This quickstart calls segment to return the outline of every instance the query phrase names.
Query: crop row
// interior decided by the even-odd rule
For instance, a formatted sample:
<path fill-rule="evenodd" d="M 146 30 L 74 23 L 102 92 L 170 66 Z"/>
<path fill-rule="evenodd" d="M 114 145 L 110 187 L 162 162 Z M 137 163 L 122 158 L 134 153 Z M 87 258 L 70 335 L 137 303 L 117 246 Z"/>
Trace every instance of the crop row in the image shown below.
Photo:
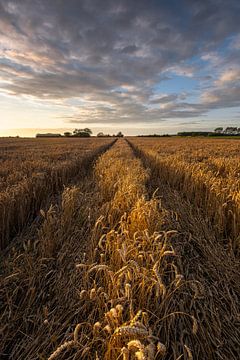
<path fill-rule="evenodd" d="M 139 156 L 155 171 L 155 176 L 160 178 L 165 184 L 169 184 L 187 198 L 205 214 L 205 219 L 212 225 L 217 236 L 226 239 L 226 245 L 236 253 L 239 251 L 240 245 L 240 159 L 239 155 L 240 147 L 239 143 L 235 141 L 223 140 L 189 140 L 175 139 L 156 141 L 157 140 L 134 139 L 131 142 Z"/>
<path fill-rule="evenodd" d="M 19 140 L 11 143 L 1 140 L 0 145 L 1 153 L 0 210 L 0 248 L 6 247 L 13 236 L 29 222 L 40 208 L 48 197 L 61 190 L 66 183 L 79 173 L 83 172 L 89 162 L 110 145 L 109 140 L 101 140 L 90 140 L 69 142 L 61 143 L 59 140 L 56 142 L 32 140 Z"/>

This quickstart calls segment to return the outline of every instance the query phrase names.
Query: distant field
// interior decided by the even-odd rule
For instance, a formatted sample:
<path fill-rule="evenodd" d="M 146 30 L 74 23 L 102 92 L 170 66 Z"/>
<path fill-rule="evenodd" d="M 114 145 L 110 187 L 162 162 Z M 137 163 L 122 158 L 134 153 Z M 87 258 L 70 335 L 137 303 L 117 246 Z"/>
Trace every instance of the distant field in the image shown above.
<path fill-rule="evenodd" d="M 1 359 L 33 360 L 37 359 L 152 360 L 158 359 L 173 360 L 239 360 L 240 268 L 240 142 L 229 139 L 181 138 L 144 138 L 130 137 L 125 139 L 68 139 L 0 140 L 0 222 L 2 253 L 0 269 L 0 319 L 2 330 L 0 346 Z"/>
<path fill-rule="evenodd" d="M 236 135 L 238 136 L 214 136 L 211 138 L 222 139 L 232 139 L 239 140 L 240 138 L 240 136 Z"/>
<path fill-rule="evenodd" d="M 214 136 L 211 138 L 224 139 L 240 139 L 240 136 L 238 135 L 233 136 L 229 135 L 227 136 Z"/>
<path fill-rule="evenodd" d="M 215 139 L 232 139 L 239 140 L 240 138 L 240 136 L 236 135 L 230 136 L 232 135 L 228 135 L 224 136 L 224 135 L 217 136 L 213 135 L 215 136 L 209 136 L 209 138 L 204 136 L 200 137 L 201 136 L 194 136 L 194 138 L 203 138 L 212 140 Z M 177 136 L 175 137 L 182 138 L 191 138 L 188 136 Z"/>

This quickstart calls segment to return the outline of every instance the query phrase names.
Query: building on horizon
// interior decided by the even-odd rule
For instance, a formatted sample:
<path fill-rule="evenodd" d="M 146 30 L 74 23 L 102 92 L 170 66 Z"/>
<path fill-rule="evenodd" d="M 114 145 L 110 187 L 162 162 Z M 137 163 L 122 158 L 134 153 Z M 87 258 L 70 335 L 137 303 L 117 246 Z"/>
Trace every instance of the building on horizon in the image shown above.
<path fill-rule="evenodd" d="M 39 137 L 43 138 L 47 137 L 48 138 L 53 138 L 51 137 L 56 138 L 63 136 L 61 134 L 47 133 L 43 133 L 45 134 L 38 133 L 37 135 L 36 133 L 36 138 L 40 138 Z"/>

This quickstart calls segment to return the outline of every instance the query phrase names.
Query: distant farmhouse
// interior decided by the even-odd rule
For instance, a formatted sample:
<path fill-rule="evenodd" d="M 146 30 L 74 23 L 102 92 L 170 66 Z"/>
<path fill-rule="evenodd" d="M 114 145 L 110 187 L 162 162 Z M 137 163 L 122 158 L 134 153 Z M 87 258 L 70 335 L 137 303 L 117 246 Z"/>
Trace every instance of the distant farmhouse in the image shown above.
<path fill-rule="evenodd" d="M 61 137 L 61 134 L 47 133 L 43 134 L 36 134 L 36 137 L 39 138 L 56 138 Z"/>

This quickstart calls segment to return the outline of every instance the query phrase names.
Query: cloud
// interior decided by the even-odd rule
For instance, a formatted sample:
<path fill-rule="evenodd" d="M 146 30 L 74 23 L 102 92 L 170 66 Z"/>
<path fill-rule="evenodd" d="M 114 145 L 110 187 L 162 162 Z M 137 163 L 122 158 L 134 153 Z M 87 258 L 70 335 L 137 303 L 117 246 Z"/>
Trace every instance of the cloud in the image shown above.
<path fill-rule="evenodd" d="M 240 106 L 240 67 L 239 65 L 232 68 L 227 68 L 223 70 L 213 84 L 210 89 L 202 93 L 201 96 L 202 105 L 206 107 L 206 109 L 216 109 L 225 108 L 236 107 Z"/>
<path fill-rule="evenodd" d="M 197 71 L 197 67 L 196 66 L 188 65 L 182 64 L 184 65 L 177 65 L 170 67 L 167 71 L 175 73 L 176 75 L 190 77 L 190 78 L 194 76 L 194 75 Z"/>
<path fill-rule="evenodd" d="M 122 48 L 120 52 L 123 53 L 127 54 L 131 54 L 136 53 L 136 52 L 139 48 L 135 45 L 127 45 L 129 46 L 124 46 L 126 47 Z"/>
<path fill-rule="evenodd" d="M 231 69 L 225 71 L 221 74 L 220 79 L 216 82 L 218 83 L 216 84 L 221 86 L 225 84 L 239 82 L 240 80 L 240 66 L 239 68 Z"/>
<path fill-rule="evenodd" d="M 179 95 L 177 94 L 169 94 L 171 95 L 166 95 L 159 97 L 155 98 L 151 100 L 150 101 L 151 104 L 163 104 L 172 102 L 178 99 Z"/>
<path fill-rule="evenodd" d="M 240 50 L 240 34 L 239 34 L 232 40 L 231 45 L 232 49 L 236 50 Z"/>
<path fill-rule="evenodd" d="M 212 90 L 208 92 L 202 94 L 202 102 L 203 100 L 202 106 L 204 107 L 205 105 L 206 110 L 215 109 L 227 108 L 240 106 L 240 86 L 236 86 L 229 88 L 226 91 L 226 88 L 221 88 Z"/>
<path fill-rule="evenodd" d="M 31 96 L 37 99 L 60 100 L 66 104 L 72 98 L 79 99 L 79 104 L 62 116 L 65 120 L 73 123 L 90 121 L 95 122 L 154 122 L 168 119 L 198 117 L 215 108 L 239 106 L 237 81 L 239 81 L 239 71 L 235 64 L 238 51 L 240 23 L 238 17 L 240 5 L 238 0 L 180 1 L 175 0 L 167 2 L 160 1 L 130 0 L 113 1 L 109 0 L 55 0 L 51 1 L 25 0 L 20 1 L 0 0 L 0 85 L 0 92 L 6 92 L 15 96 Z M 168 81 L 170 72 L 172 80 L 176 75 L 198 79 L 203 66 L 207 73 L 201 76 L 211 82 L 209 90 L 200 89 L 199 100 L 190 101 L 182 89 L 173 94 L 161 91 L 161 84 Z M 218 50 L 229 37 L 231 40 L 226 57 Z M 231 65 L 233 69 L 227 69 L 226 61 Z M 200 65 L 196 59 L 205 63 Z M 217 69 L 220 65 L 221 75 Z"/>

